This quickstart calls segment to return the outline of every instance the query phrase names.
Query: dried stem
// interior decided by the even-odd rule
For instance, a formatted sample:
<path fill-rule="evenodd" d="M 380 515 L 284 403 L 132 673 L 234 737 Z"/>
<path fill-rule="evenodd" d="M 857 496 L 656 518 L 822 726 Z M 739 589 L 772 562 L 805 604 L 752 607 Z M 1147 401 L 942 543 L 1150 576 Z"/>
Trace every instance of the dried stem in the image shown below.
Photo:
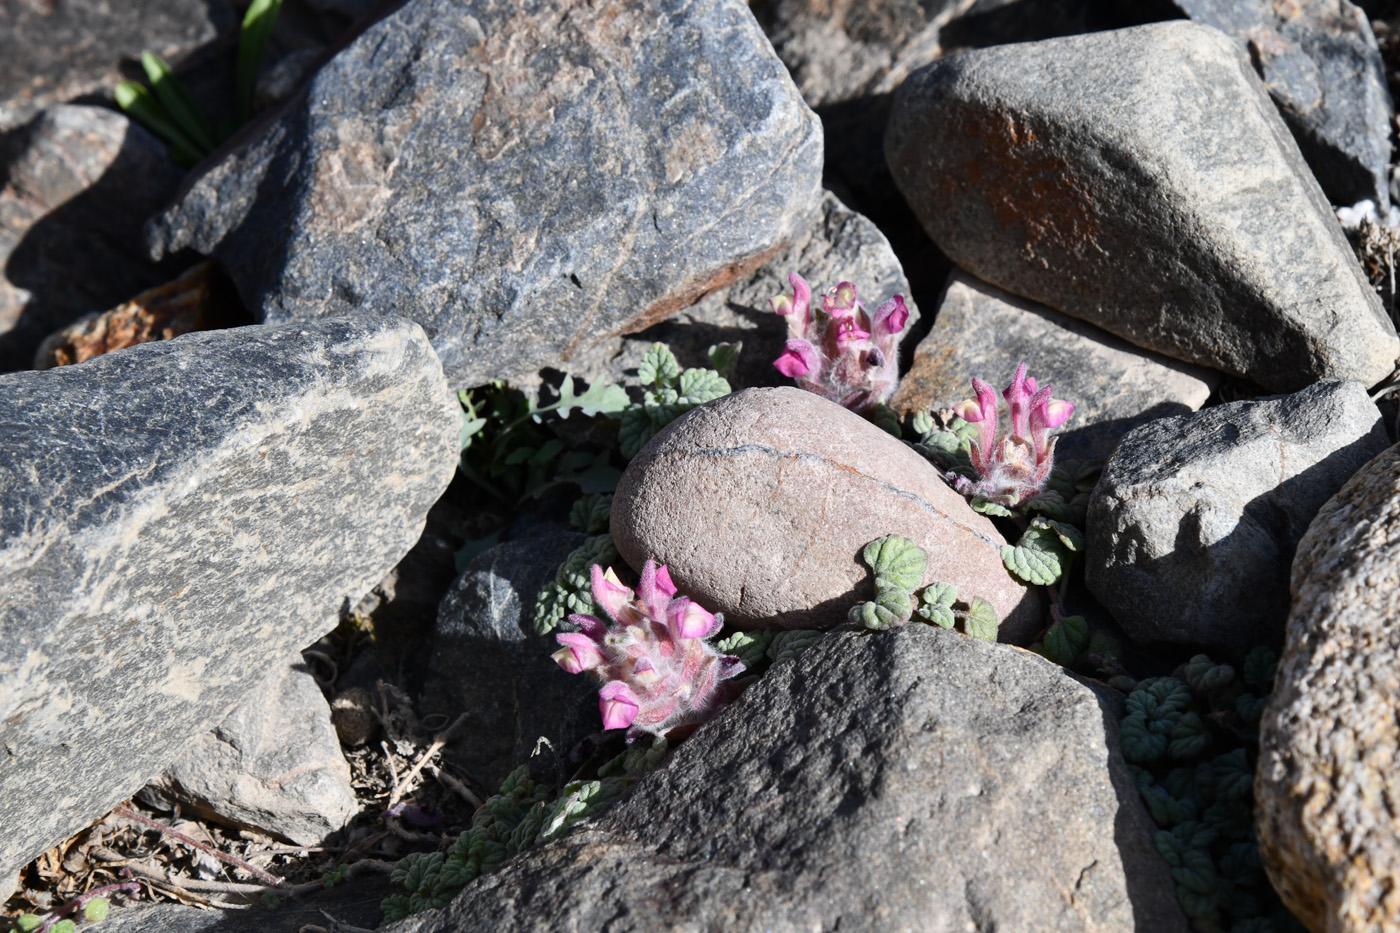
<path fill-rule="evenodd" d="M 119 815 L 154 829 L 161 833 L 186 844 L 208 855 L 248 872 L 272 886 L 279 886 L 285 883 L 283 879 L 237 857 L 220 851 L 173 829 L 123 806 L 118 806 L 112 811 Z"/>

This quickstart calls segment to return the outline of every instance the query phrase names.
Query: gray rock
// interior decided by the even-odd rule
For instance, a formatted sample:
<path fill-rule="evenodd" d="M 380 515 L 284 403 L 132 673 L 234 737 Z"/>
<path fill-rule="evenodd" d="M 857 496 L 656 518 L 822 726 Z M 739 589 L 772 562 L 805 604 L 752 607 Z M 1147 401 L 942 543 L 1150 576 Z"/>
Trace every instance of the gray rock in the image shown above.
<path fill-rule="evenodd" d="M 680 591 L 738 628 L 829 628 L 845 621 L 850 608 L 871 593 L 871 572 L 859 559 L 865 544 L 890 533 L 906 536 L 929 553 L 923 586 L 939 580 L 953 585 L 964 602 L 980 595 L 996 608 L 1002 640 L 1028 644 L 1043 625 L 1037 594 L 1009 576 L 999 552 L 1006 542 L 988 518 L 973 511 L 920 454 L 859 416 L 812 393 L 792 387 L 747 389 L 703 405 L 666 426 L 630 463 L 618 487 L 611 514 L 611 531 L 621 555 L 636 570 L 649 558 L 666 564 Z"/>
<path fill-rule="evenodd" d="M 1326 200 L 1251 66 L 1233 42 L 1214 29 L 1187 22 L 1170 22 L 1109 32 L 971 52 L 935 63 L 906 81 L 898 93 L 885 146 L 897 183 L 930 235 L 959 266 L 986 281 L 1098 325 L 1138 346 L 1242 376 L 1277 391 L 1293 391 L 1325 377 L 1375 384 L 1390 373 L 1400 352 L 1400 340 L 1358 265 Z"/>
<path fill-rule="evenodd" d="M 160 793 L 181 802 L 184 811 L 236 826 L 246 827 L 302 845 L 316 845 L 343 826 L 359 810 L 349 772 L 331 717 L 330 709 L 314 677 L 299 659 L 273 674 L 256 692 L 250 695 L 211 732 L 193 741 L 182 756 L 153 783 Z"/>
<path fill-rule="evenodd" d="M 1224 378 L 1218 374 L 1143 351 L 1097 328 L 1036 303 L 1021 299 L 955 270 L 941 301 L 932 331 L 919 343 L 911 369 L 903 378 L 890 406 L 901 413 L 948 408 L 973 395 L 971 378 L 981 378 L 999 390 L 1009 381 L 1022 360 L 1041 385 L 1054 384 L 1056 397 L 1070 400 L 1076 406 L 1071 421 L 1061 430 L 1056 452 L 1061 456 L 1107 458 L 1127 431 L 1155 418 L 1197 411 Z"/>
<path fill-rule="evenodd" d="M 821 131 L 745 6 L 738 0 L 631 2 L 595 11 L 552 0 L 523 8 L 505 0 L 412 0 L 368 29 L 319 71 L 308 87 L 266 131 L 207 171 L 149 231 L 156 256 L 188 245 L 222 260 L 248 306 L 270 321 L 389 310 L 423 323 L 453 385 L 469 386 L 557 365 L 591 340 L 645 328 L 755 269 L 808 224 L 800 208 L 815 204 L 821 173 Z"/>
<path fill-rule="evenodd" d="M 1279 642 L 1288 607 L 1287 575 L 1299 540 L 1319 509 L 1357 470 L 1389 444 L 1379 412 L 1359 383 L 1327 382 L 1287 396 L 1224 404 L 1195 414 L 1157 420 L 1127 434 L 1107 466 L 1088 506 L 1086 584 L 1135 641 L 1197 645 L 1243 653 L 1256 644 Z"/>
<path fill-rule="evenodd" d="M 92 929 L 108 933 L 303 933 L 309 926 L 334 929 L 338 921 L 342 929 L 358 927 L 373 929 L 382 919 L 379 902 L 396 890 L 385 873 L 365 871 L 346 883 L 283 900 L 275 911 L 253 905 L 224 910 L 168 902 L 115 905 L 108 917 Z"/>
<path fill-rule="evenodd" d="M 50 333 L 86 313 L 106 310 L 173 277 L 179 268 L 175 263 L 151 264 L 141 247 L 141 225 L 173 196 L 183 174 L 168 157 L 164 144 L 122 115 L 100 107 L 57 105 L 8 140 L 8 155 L 0 155 L 0 327 L 0 373 L 28 368 L 40 342 Z M 0 11 L 1 21 L 14 6 L 11 2 Z"/>
<path fill-rule="evenodd" d="M 0 740 L 7 765 L 0 773 L 0 876 L 12 871 L 133 793 L 178 757 L 185 742 L 215 727 L 283 659 L 321 635 L 408 550 L 456 467 L 459 421 L 438 364 L 420 328 L 401 319 L 369 318 L 232 329 L 149 343 L 61 369 L 0 376 L 0 589 L 6 594 L 0 629 Z"/>
<path fill-rule="evenodd" d="M 570 359 L 567 370 L 591 380 L 601 378 L 616 382 L 636 382 L 625 374 L 634 373 L 646 350 L 657 341 L 668 344 L 684 367 L 708 367 L 707 348 L 721 342 L 742 342 L 743 348 L 731 385 L 743 388 L 792 384 L 771 365 L 784 350 L 787 337 L 786 322 L 773 312 L 768 300 L 792 290 L 787 275 L 796 271 L 817 291 L 851 280 L 870 309 L 895 294 L 903 295 L 910 314 L 908 328 L 913 328 L 920 316 L 907 279 L 887 239 L 869 219 L 847 207 L 832 192 L 823 192 L 816 221 L 796 237 L 793 243 L 752 273 L 640 333 L 601 342 Z"/>
<path fill-rule="evenodd" d="M 1151 828 L 1118 749 L 1113 715 L 1093 689 L 1035 655 L 917 624 L 876 638 L 852 633 L 828 636 L 790 663 L 778 665 L 716 721 L 700 729 L 660 771 L 647 775 L 616 808 L 559 841 L 539 847 L 469 885 L 447 909 L 417 915 L 389 928 L 394 933 L 443 933 L 473 930 L 964 930 L 1186 930 L 1165 865 L 1152 847 Z"/>
<path fill-rule="evenodd" d="M 1255 781 L 1260 848 L 1271 880 L 1284 902 L 1310 929 L 1331 931 L 1394 930 L 1400 913 L 1400 823 L 1394 803 L 1400 796 L 1400 775 L 1394 764 L 1400 753 L 1400 697 L 1395 686 L 1400 680 L 1400 490 L 1400 447 L 1392 447 L 1361 470 L 1320 510 L 1299 545 L 1292 576 L 1293 607 L 1288 620 L 1286 645 L 1261 725 L 1261 753 Z"/>
<path fill-rule="evenodd" d="M 142 0 L 139 4 L 106 0 L 21 0 L 0 4 L 0 133 L 15 128 L 46 106 L 92 92 L 108 92 L 122 77 L 117 66 L 149 49 L 175 65 L 221 37 L 233 36 L 238 23 L 229 0 Z"/>
<path fill-rule="evenodd" d="M 494 790 L 511 771 L 528 760 L 537 779 L 567 779 L 568 753 L 577 740 L 601 728 L 596 697 L 597 685 L 586 678 L 567 675 L 550 657 L 559 647 L 552 636 L 533 632 L 533 615 L 537 596 L 569 554 L 586 539 L 572 531 L 557 531 L 499 545 L 475 558 L 452 587 L 439 608 L 422 703 L 427 712 L 444 714 L 451 722 L 464 713 L 471 714 L 444 753 L 484 787 Z"/>
<path fill-rule="evenodd" d="M 1348 205 L 1369 198 L 1385 209 L 1388 203 L 1391 121 L 1394 112 L 1382 57 L 1365 12 L 1348 0 L 1291 0 L 1285 4 L 1267 0 L 1173 0 L 1174 5 L 1193 20 L 1222 30 L 1244 47 L 1323 188 L 1334 203 Z"/>

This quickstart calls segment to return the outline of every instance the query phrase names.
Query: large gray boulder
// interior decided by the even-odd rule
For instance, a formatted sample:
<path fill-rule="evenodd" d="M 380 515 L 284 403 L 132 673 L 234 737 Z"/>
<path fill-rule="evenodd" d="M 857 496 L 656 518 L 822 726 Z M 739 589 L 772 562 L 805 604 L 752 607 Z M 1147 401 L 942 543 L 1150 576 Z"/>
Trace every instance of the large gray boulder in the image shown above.
<path fill-rule="evenodd" d="M 643 778 L 614 810 L 555 842 L 538 847 L 471 883 L 448 908 L 415 915 L 389 928 L 394 933 L 463 933 L 467 931 L 846 930 L 1186 931 L 1166 867 L 1153 847 L 1149 821 L 1118 749 L 1112 703 L 1062 669 L 1032 654 L 917 624 L 883 636 L 846 633 L 826 637 L 790 663 L 779 664 L 718 719 L 689 738 L 664 768 Z"/>
<path fill-rule="evenodd" d="M 155 255 L 188 246 L 222 260 L 248 306 L 269 322 L 389 310 L 416 319 L 429 333 L 451 385 L 463 387 L 559 365 L 589 340 L 646 328 L 757 267 L 805 227 L 821 186 L 821 129 L 741 0 L 609 4 L 605 11 L 549 0 L 522 6 L 506 0 L 411 0 L 342 50 L 263 132 L 202 175 L 151 231 Z"/>
<path fill-rule="evenodd" d="M 1245 49 L 1327 195 L 1336 203 L 1349 205 L 1366 198 L 1385 208 L 1389 201 L 1390 123 L 1394 112 L 1382 56 L 1365 11 L 1348 0 L 1290 0 L 1287 4 L 1268 0 L 1173 0 L 1174 5 L 1193 20 L 1219 29 L 1233 37 Z"/>
<path fill-rule="evenodd" d="M 0 377 L 0 709 L 0 826 L 0 878 L 128 797 L 177 758 L 189 740 L 210 730 L 292 653 L 319 638 L 408 551 L 456 467 L 459 424 L 455 404 L 421 328 L 398 318 L 364 318 L 234 329 L 145 344 L 70 367 Z"/>
<path fill-rule="evenodd" d="M 1400 352 L 1400 340 L 1358 265 L 1320 188 L 1249 62 L 1229 38 L 1209 27 L 1179 21 L 1083 36 L 974 51 L 940 61 L 912 76 L 899 90 L 885 143 L 895 179 L 928 233 L 954 262 L 983 280 L 1095 324 L 1135 344 L 1247 378 L 1276 391 L 1293 391 L 1325 377 L 1375 384 L 1390 373 Z"/>
<path fill-rule="evenodd" d="M 150 263 L 141 244 L 143 223 L 173 196 L 184 173 L 171 161 L 162 142 L 121 114 L 96 106 L 58 105 L 9 138 L 0 155 L 0 372 L 28 369 L 43 338 L 83 314 L 104 311 L 174 277 L 178 267 L 174 262 Z"/>
<path fill-rule="evenodd" d="M 1135 641 L 1187 644 L 1244 653 L 1256 644 L 1278 642 L 1288 611 L 1288 575 L 1297 543 L 1320 508 L 1357 470 L 1389 444 L 1379 411 L 1358 383 L 1327 382 L 1288 396 L 1224 404 L 1193 414 L 1156 420 L 1127 434 L 1105 469 L 1087 510 L 1086 584 Z"/>
<path fill-rule="evenodd" d="M 105 92 L 123 78 L 118 67 L 149 49 L 177 65 L 202 48 L 234 33 L 238 22 L 229 0 L 142 0 L 138 2 L 113 2 L 106 0 L 17 0 L 0 4 L 0 133 L 13 129 L 50 104 L 70 100 L 91 92 Z"/>
<path fill-rule="evenodd" d="M 1255 781 L 1259 841 L 1266 868 L 1284 903 L 1313 931 L 1395 931 L 1400 917 L 1400 822 L 1395 803 L 1400 797 L 1400 727 L 1400 479 L 1400 447 L 1392 447 L 1364 467 L 1320 510 L 1299 545 L 1292 575 L 1293 602 L 1284 653 L 1261 725 L 1261 754 Z"/>
<path fill-rule="evenodd" d="M 1197 411 L 1224 378 L 1220 374 L 1144 351 L 1102 330 L 1047 307 L 1018 298 L 955 269 L 941 299 L 932 329 L 916 348 L 912 365 L 889 404 L 900 414 L 932 409 L 947 409 L 974 395 L 971 380 L 978 377 L 1001 390 L 1023 360 L 1040 385 L 1054 385 L 1056 397 L 1073 402 L 1073 418 L 1060 430 L 1056 456 L 1107 458 L 1127 431 L 1155 418 Z"/>

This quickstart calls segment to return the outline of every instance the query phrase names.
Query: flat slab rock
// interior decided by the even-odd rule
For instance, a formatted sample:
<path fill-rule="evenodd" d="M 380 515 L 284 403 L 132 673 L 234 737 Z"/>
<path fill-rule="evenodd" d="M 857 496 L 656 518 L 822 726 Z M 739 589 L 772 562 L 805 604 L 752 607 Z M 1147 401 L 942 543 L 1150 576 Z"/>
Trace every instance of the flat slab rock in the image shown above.
<path fill-rule="evenodd" d="M 1294 391 L 1326 377 L 1374 384 L 1390 374 L 1400 353 L 1400 340 L 1358 265 L 1320 188 L 1249 62 L 1229 38 L 1209 27 L 1182 21 L 975 51 L 936 62 L 900 86 L 886 137 L 886 154 L 898 185 L 930 236 L 955 263 L 985 281 L 1095 324 L 1139 346 L 1247 378 L 1276 391 Z"/>
<path fill-rule="evenodd" d="M 759 266 L 808 224 L 805 207 L 816 204 L 821 174 L 821 129 L 741 0 L 629 0 L 596 8 L 549 0 L 522 5 L 508 0 L 410 0 L 336 55 L 264 133 L 205 173 L 151 231 L 156 256 L 188 246 L 223 262 L 248 306 L 270 322 L 370 311 L 399 313 L 425 326 L 452 385 L 469 386 L 560 365 L 578 347 L 594 339 L 643 329 Z"/>
<path fill-rule="evenodd" d="M 1288 575 L 1297 543 L 1324 503 L 1358 470 L 1389 444 L 1380 413 L 1360 383 L 1327 382 L 1287 396 L 1229 403 L 1190 415 L 1160 419 L 1129 432 L 1106 467 L 1088 507 L 1085 583 L 1134 641 L 1218 647 L 1242 654 L 1259 643 L 1278 643 L 1288 611 Z"/>
<path fill-rule="evenodd" d="M 701 406 L 667 426 L 631 462 L 618 487 L 611 514 L 611 531 L 621 554 L 635 570 L 650 558 L 667 565 L 679 591 L 738 627 L 829 628 L 844 621 L 852 604 L 873 597 L 872 576 L 859 557 L 866 543 L 889 534 L 902 534 L 929 552 L 929 567 L 922 584 L 940 581 L 953 584 L 964 601 L 979 595 L 992 603 L 1001 622 L 1000 639 L 1029 643 L 1043 624 L 1037 595 L 1008 575 L 999 550 L 1006 543 L 989 519 L 973 511 L 920 454 L 854 413 L 802 389 L 783 387 L 745 390 Z"/>
<path fill-rule="evenodd" d="M 0 616 L 0 743 L 7 765 L 0 773 L 0 878 L 134 793 L 179 756 L 187 741 L 212 729 L 284 659 L 322 635 L 408 551 L 456 468 L 459 424 L 455 403 L 421 328 L 398 318 L 368 317 L 206 332 L 139 346 L 60 369 L 0 376 L 0 585 L 6 597 Z"/>
<path fill-rule="evenodd" d="M 106 92 L 123 78 L 118 66 L 150 49 L 175 65 L 200 48 L 234 33 L 239 23 L 228 0 L 142 0 L 138 2 L 112 2 L 108 0 L 17 0 L 0 4 L 0 133 L 16 127 L 47 106 L 92 92 Z"/>
<path fill-rule="evenodd" d="M 351 774 L 331 719 L 331 711 L 317 682 L 300 657 L 273 674 L 212 731 L 188 743 L 188 748 L 148 790 L 178 801 L 184 813 L 208 817 L 224 824 L 250 828 L 301 845 L 316 846 L 344 825 L 360 809 L 351 782 Z"/>
<path fill-rule="evenodd" d="M 1166 867 L 1153 848 L 1150 825 L 1118 749 L 1111 703 L 1061 669 L 1030 653 L 917 624 L 876 638 L 852 632 L 826 637 L 793 661 L 776 666 L 716 721 L 698 730 L 662 769 L 644 777 L 614 809 L 555 842 L 538 847 L 469 885 L 448 908 L 419 914 L 388 928 L 395 933 L 462 933 L 466 931 L 867 930 L 1186 931 Z"/>
<path fill-rule="evenodd" d="M 1323 188 L 1334 203 L 1349 205 L 1367 198 L 1384 208 L 1389 203 L 1390 122 L 1394 112 L 1382 57 L 1365 11 L 1348 0 L 1291 0 L 1285 4 L 1268 0 L 1174 0 L 1174 5 L 1193 20 L 1219 29 L 1235 38 L 1249 55 Z"/>
<path fill-rule="evenodd" d="M 150 263 L 141 246 L 143 223 L 174 195 L 184 173 L 169 158 L 164 143 L 121 114 L 99 106 L 60 105 L 49 109 L 22 130 L 10 135 L 0 152 L 0 373 L 29 368 L 39 344 L 48 334 L 89 312 L 104 311 L 176 276 L 179 262 Z M 0 9 L 0 22 L 16 4 L 7 2 Z"/>
<path fill-rule="evenodd" d="M 980 378 L 999 388 L 1008 383 L 1022 360 L 1041 385 L 1053 384 L 1056 397 L 1071 400 L 1075 407 L 1072 419 L 1061 429 L 1056 449 L 1059 456 L 1107 458 L 1127 431 L 1153 419 L 1196 411 L 1223 380 L 1222 375 L 1144 351 L 1098 328 L 1041 305 L 1016 297 L 955 269 L 941 300 L 932 330 L 918 345 L 912 365 L 889 404 L 899 413 L 950 408 L 973 395 L 972 378 Z"/>
<path fill-rule="evenodd" d="M 1260 846 L 1271 881 L 1286 905 L 1312 930 L 1341 931 L 1395 930 L 1400 911 L 1400 819 L 1394 802 L 1400 798 L 1400 687 L 1400 447 L 1391 447 L 1366 465 L 1318 513 L 1298 547 L 1292 578 L 1293 600 L 1284 652 L 1261 724 L 1261 758 L 1255 781 Z"/>

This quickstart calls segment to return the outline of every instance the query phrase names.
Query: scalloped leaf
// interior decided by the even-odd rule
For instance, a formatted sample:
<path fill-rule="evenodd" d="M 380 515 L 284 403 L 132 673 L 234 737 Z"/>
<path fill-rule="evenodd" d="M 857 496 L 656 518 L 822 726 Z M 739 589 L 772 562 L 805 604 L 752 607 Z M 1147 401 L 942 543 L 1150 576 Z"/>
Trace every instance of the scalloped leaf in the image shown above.
<path fill-rule="evenodd" d="M 1279 657 L 1274 650 L 1266 645 L 1259 645 L 1252 649 L 1245 658 L 1243 672 L 1245 682 L 1263 693 L 1267 693 L 1272 686 Z"/>
<path fill-rule="evenodd" d="M 1177 722 L 1172 731 L 1168 750 L 1171 757 L 1179 760 L 1197 756 L 1204 751 L 1209 741 L 1209 736 L 1199 715 L 1194 712 L 1186 712 Z"/>
<path fill-rule="evenodd" d="M 731 390 L 729 383 L 713 369 L 686 369 L 680 376 L 679 385 L 679 403 L 683 408 L 688 409 L 730 394 Z"/>
<path fill-rule="evenodd" d="M 972 498 L 969 502 L 970 507 L 975 511 L 983 514 L 1000 517 L 1012 517 L 1014 513 L 1003 504 L 989 500 L 979 495 Z"/>
<path fill-rule="evenodd" d="M 1120 728 L 1120 742 L 1126 760 L 1132 763 L 1149 764 L 1159 760 L 1166 754 L 1169 742 L 1168 737 L 1153 731 L 1144 716 L 1139 713 L 1133 713 L 1123 719 Z"/>
<path fill-rule="evenodd" d="M 776 664 L 796 656 L 809 648 L 822 638 L 825 633 L 817 630 L 796 629 L 777 633 L 767 651 L 768 657 Z"/>
<path fill-rule="evenodd" d="M 863 560 L 875 574 L 877 591 L 882 587 L 889 587 L 901 590 L 907 595 L 912 595 L 913 591 L 920 583 L 927 568 L 927 553 L 907 538 L 896 535 L 888 535 L 867 544 L 862 553 Z"/>
<path fill-rule="evenodd" d="M 680 375 L 680 366 L 673 353 L 665 344 L 658 342 L 647 349 L 638 367 L 638 380 L 642 386 L 674 386 Z"/>
<path fill-rule="evenodd" d="M 594 417 L 600 414 L 617 415 L 628 409 L 632 403 L 625 390 L 620 386 L 601 381 L 596 382 L 581 394 L 575 394 L 572 377 L 566 376 L 560 387 L 560 397 L 557 402 L 538 410 L 542 411 L 554 410 L 560 418 L 567 418 L 576 407 L 586 416 Z"/>
<path fill-rule="evenodd" d="M 1214 691 L 1229 685 L 1235 678 L 1234 668 L 1227 664 L 1217 664 L 1204 654 L 1197 654 L 1188 661 L 1184 671 L 1186 680 L 1191 689 L 1202 693 Z"/>
<path fill-rule="evenodd" d="M 1071 667 L 1088 644 L 1088 624 L 1082 616 L 1067 616 L 1053 623 L 1047 631 L 1044 642 L 1046 658 L 1064 667 Z"/>
<path fill-rule="evenodd" d="M 735 632 L 717 643 L 716 648 L 724 654 L 738 657 L 745 667 L 746 671 L 751 671 L 760 660 L 765 658 L 766 653 L 776 634 L 773 630 L 752 630 Z"/>
<path fill-rule="evenodd" d="M 710 346 L 707 352 L 707 357 L 712 369 L 727 382 L 731 380 L 743 346 L 741 341 L 734 342 L 724 342 Z"/>
<path fill-rule="evenodd" d="M 1082 552 L 1086 544 L 1085 534 L 1074 525 L 1045 516 L 1038 516 L 1031 521 L 1031 527 L 1045 529 L 1052 531 L 1063 546 L 1072 552 Z"/>
<path fill-rule="evenodd" d="M 996 642 L 999 623 L 994 607 L 989 601 L 981 597 L 974 597 L 970 604 L 968 612 L 964 620 L 964 629 L 966 634 L 973 638 L 990 642 Z"/>
<path fill-rule="evenodd" d="M 951 584 L 936 582 L 924 589 L 919 598 L 919 604 L 916 614 L 926 622 L 950 629 L 954 627 L 956 619 L 952 606 L 957 597 L 956 590 Z"/>
<path fill-rule="evenodd" d="M 628 459 L 634 458 L 659 429 L 643 406 L 638 406 L 627 409 L 620 418 L 619 442 L 622 455 Z"/>
<path fill-rule="evenodd" d="M 1058 581 L 1068 562 L 1065 548 L 1055 530 L 1031 524 L 1016 545 L 1002 545 L 1001 552 L 1003 561 L 1008 570 L 1017 577 L 1028 584 L 1051 585 Z"/>

